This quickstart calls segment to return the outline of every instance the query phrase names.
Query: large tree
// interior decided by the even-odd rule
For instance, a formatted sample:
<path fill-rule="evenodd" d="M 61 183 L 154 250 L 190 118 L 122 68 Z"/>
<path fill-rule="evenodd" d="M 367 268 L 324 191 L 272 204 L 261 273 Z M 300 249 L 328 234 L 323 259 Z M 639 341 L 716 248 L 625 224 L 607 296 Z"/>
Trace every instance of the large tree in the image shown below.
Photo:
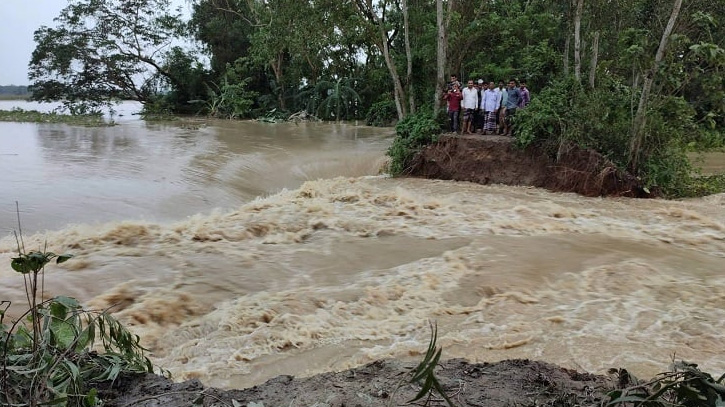
<path fill-rule="evenodd" d="M 173 54 L 178 54 L 179 49 L 172 46 L 184 36 L 186 27 L 181 18 L 180 11 L 172 9 L 170 0 L 71 0 L 55 20 L 56 27 L 42 26 L 35 33 L 36 46 L 29 65 L 29 76 L 33 83 L 33 98 L 42 101 L 63 100 L 69 108 L 75 109 L 79 106 L 94 108 L 117 98 L 131 99 L 145 102 L 163 87 L 163 91 L 184 89 L 185 83 L 164 64 L 164 59 L 174 49 Z"/>

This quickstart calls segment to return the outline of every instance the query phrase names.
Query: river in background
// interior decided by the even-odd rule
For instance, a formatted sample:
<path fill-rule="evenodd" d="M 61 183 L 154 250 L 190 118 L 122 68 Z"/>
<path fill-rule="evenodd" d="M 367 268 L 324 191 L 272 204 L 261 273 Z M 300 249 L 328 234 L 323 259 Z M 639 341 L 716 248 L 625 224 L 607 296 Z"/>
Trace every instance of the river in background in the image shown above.
<path fill-rule="evenodd" d="M 47 271 L 45 286 L 50 295 L 71 294 L 95 309 L 114 305 L 115 314 L 143 338 L 154 362 L 178 379 L 199 378 L 210 386 L 239 387 L 260 383 L 278 374 L 306 375 L 353 367 L 384 357 L 419 358 L 429 340 L 428 320 L 437 320 L 444 357 L 463 357 L 479 362 L 528 357 L 601 374 L 611 367 L 625 367 L 644 377 L 667 368 L 673 354 L 720 375 L 725 368 L 725 194 L 679 201 L 588 198 L 530 188 L 415 179 L 393 179 L 378 175 L 392 131 L 348 124 L 282 124 L 197 120 L 157 124 L 130 119 L 112 128 L 89 128 L 58 125 L 0 123 L 0 226 L 5 234 L 15 227 L 15 200 L 19 201 L 28 246 L 73 253 L 76 257 Z M 0 267 L 0 298 L 23 302 L 22 280 L 7 267 Z M 0 239 L 0 265 L 13 256 L 14 238 Z M 725 160 L 714 154 L 710 168 L 725 168 Z"/>
<path fill-rule="evenodd" d="M 127 102 L 117 107 L 113 120 L 122 124 L 111 127 L 84 127 L 54 124 L 0 123 L 0 186 L 5 193 L 0 200 L 0 231 L 7 232 L 17 228 L 15 200 L 18 200 L 24 231 L 35 231 L 60 228 L 72 223 L 88 223 L 127 220 L 170 221 L 217 209 L 229 209 L 258 197 L 278 192 L 285 188 L 297 188 L 303 181 L 329 177 L 378 174 L 384 160 L 382 153 L 388 144 L 391 130 L 344 124 L 326 124 L 306 123 L 278 126 L 263 123 L 184 119 L 177 122 L 147 123 L 134 114 L 141 105 Z M 9 109 L 5 104 L 49 112 L 54 105 L 0 100 L 0 109 Z"/>

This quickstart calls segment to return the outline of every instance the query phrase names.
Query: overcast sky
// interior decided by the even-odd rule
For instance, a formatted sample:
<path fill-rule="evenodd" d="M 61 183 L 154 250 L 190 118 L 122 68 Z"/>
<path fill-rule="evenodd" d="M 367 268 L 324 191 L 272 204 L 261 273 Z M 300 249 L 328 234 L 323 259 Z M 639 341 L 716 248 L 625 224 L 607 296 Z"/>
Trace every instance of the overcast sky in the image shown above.
<path fill-rule="evenodd" d="M 68 0 L 0 0 L 0 85 L 26 85 L 30 83 L 27 77 L 27 69 L 30 58 L 35 46 L 33 39 L 33 32 L 42 25 L 53 26 L 53 20 L 68 3 Z M 175 0 L 175 4 L 186 5 L 185 0 Z"/>
<path fill-rule="evenodd" d="M 0 0 L 0 43 L 0 85 L 27 85 L 29 82 L 27 78 L 27 66 L 35 46 L 33 39 L 33 32 L 42 25 L 51 25 L 53 20 L 67 3 L 67 0 Z"/>

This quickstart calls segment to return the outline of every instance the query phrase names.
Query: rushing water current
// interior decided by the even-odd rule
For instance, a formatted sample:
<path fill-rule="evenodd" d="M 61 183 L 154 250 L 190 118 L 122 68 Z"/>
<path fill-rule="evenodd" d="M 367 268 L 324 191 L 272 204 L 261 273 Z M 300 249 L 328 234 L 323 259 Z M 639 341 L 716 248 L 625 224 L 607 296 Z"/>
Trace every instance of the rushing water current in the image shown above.
<path fill-rule="evenodd" d="M 202 120 L 160 124 L 129 120 L 117 126 L 99 129 L 57 125 L 0 123 L 0 226 L 7 237 L 0 241 L 0 264 L 6 264 L 14 254 L 15 201 L 19 201 L 26 246 L 76 254 L 70 262 L 48 268 L 45 284 L 48 295 L 73 295 L 95 309 L 115 305 L 115 314 L 141 336 L 155 363 L 179 380 L 196 377 L 213 386 L 238 387 L 256 384 L 279 374 L 306 375 L 356 366 L 384 357 L 418 358 L 429 340 L 428 320 L 437 321 L 444 357 L 464 357 L 478 362 L 527 357 L 602 374 L 609 367 L 625 367 L 644 377 L 666 369 L 673 355 L 721 375 L 725 366 L 725 194 L 681 201 L 590 198 L 529 188 L 417 179 L 393 179 L 378 175 L 392 131 L 345 124 L 269 124 Z M 0 267 L 0 298 L 23 304 L 23 281 L 7 267 Z M 715 157 L 710 166 L 725 168 L 725 159 Z"/>

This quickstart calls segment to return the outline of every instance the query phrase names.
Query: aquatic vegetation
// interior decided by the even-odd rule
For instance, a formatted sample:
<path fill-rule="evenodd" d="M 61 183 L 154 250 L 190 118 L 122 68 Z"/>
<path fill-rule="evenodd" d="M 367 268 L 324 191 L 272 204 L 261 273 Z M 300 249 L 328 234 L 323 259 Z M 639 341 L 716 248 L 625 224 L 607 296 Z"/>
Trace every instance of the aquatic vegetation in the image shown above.
<path fill-rule="evenodd" d="M 106 121 L 100 113 L 96 114 L 84 114 L 72 115 L 62 114 L 55 112 L 45 113 L 34 110 L 26 110 L 18 108 L 10 110 L 0 110 L 0 121 L 26 122 L 39 123 L 62 123 L 74 125 L 93 126 L 112 126 L 116 124 L 112 121 Z"/>

